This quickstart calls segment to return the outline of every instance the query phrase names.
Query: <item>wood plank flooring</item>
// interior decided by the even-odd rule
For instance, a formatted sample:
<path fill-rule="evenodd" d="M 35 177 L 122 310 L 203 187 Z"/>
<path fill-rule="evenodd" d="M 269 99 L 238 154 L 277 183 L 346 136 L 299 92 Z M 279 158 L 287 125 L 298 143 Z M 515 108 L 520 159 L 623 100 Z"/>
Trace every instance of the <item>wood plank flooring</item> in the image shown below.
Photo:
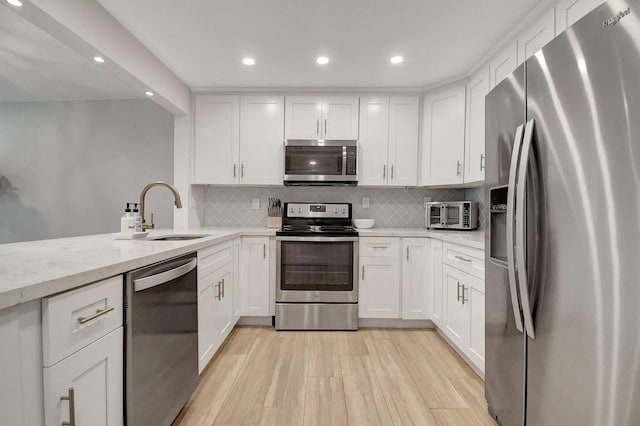
<path fill-rule="evenodd" d="M 483 382 L 434 330 L 362 329 L 356 332 L 277 332 L 271 327 L 237 327 L 203 373 L 198 388 L 175 422 L 174 426 L 229 425 L 436 425 L 443 426 L 496 425 L 486 411 Z"/>

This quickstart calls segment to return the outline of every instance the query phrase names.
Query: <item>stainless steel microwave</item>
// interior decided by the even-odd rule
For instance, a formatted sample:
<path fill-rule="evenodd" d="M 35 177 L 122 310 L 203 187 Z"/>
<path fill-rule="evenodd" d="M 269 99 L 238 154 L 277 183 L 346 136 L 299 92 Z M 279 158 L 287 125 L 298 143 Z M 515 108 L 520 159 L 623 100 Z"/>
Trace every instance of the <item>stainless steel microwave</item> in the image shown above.
<path fill-rule="evenodd" d="M 458 202 L 433 202 L 427 203 L 426 216 L 426 227 L 430 229 L 446 229 L 475 230 L 478 226 L 478 203 L 470 201 L 460 201 Z"/>
<path fill-rule="evenodd" d="M 285 140 L 284 179 L 284 185 L 319 185 L 323 186 L 340 185 L 348 185 L 353 186 L 357 185 L 357 140 L 324 140 Z"/>

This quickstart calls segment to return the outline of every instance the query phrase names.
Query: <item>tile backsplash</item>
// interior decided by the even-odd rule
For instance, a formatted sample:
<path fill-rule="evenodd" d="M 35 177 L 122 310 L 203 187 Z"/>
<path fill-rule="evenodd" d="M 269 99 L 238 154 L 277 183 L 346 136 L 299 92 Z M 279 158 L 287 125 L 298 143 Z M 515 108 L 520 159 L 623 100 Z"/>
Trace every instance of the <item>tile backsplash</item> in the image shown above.
<path fill-rule="evenodd" d="M 332 187 L 221 187 L 210 186 L 205 188 L 203 214 L 205 226 L 266 226 L 267 206 L 269 196 L 279 198 L 284 202 L 344 202 L 353 204 L 353 214 L 355 218 L 376 218 L 376 227 L 388 227 L 411 228 L 424 227 L 424 197 L 430 197 L 434 201 L 452 201 L 465 199 L 466 194 L 464 189 L 393 188 Z M 362 197 L 369 197 L 370 208 L 366 209 L 362 208 Z M 254 197 L 260 199 L 260 208 L 255 210 L 251 208 Z"/>

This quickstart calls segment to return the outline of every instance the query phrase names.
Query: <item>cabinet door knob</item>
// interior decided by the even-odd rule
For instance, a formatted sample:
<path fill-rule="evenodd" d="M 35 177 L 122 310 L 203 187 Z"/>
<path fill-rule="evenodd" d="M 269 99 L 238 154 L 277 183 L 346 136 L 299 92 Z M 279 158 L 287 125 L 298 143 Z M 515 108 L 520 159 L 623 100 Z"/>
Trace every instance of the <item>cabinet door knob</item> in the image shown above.
<path fill-rule="evenodd" d="M 461 172 L 461 165 L 460 161 L 457 161 L 457 166 L 456 170 L 457 176 L 460 176 Z"/>
<path fill-rule="evenodd" d="M 383 165 L 383 179 L 386 178 L 386 165 Z"/>
<path fill-rule="evenodd" d="M 319 136 L 320 130 L 319 132 L 320 121 L 321 120 L 317 119 L 316 132 L 318 137 Z"/>
<path fill-rule="evenodd" d="M 406 250 L 406 259 L 408 263 L 409 260 L 409 247 L 407 247 Z"/>
<path fill-rule="evenodd" d="M 326 138 L 327 132 L 327 119 L 325 119 L 324 122 L 324 135 Z"/>
<path fill-rule="evenodd" d="M 480 154 L 480 171 L 483 171 L 485 168 L 485 154 Z"/>
<path fill-rule="evenodd" d="M 226 297 L 225 296 L 225 281 L 223 277 L 221 282 L 222 286 L 221 288 L 222 288 L 221 292 L 222 294 L 222 298 Z"/>
<path fill-rule="evenodd" d="M 65 421 L 60 424 L 63 426 L 76 426 L 75 417 L 75 395 L 74 388 L 70 387 L 68 390 L 68 396 L 63 396 L 59 399 L 69 401 L 69 421 L 67 422 Z"/>
<path fill-rule="evenodd" d="M 365 265 L 362 265 L 362 275 L 361 279 L 364 280 L 365 276 Z"/>
<path fill-rule="evenodd" d="M 234 162 L 233 167 L 233 176 L 235 179 L 236 175 L 236 165 Z"/>
<path fill-rule="evenodd" d="M 468 291 L 468 287 L 467 289 L 466 286 L 463 285 L 462 288 L 462 305 L 464 305 L 466 301 L 467 302 L 470 300 L 467 298 L 465 298 L 465 291 Z"/>
<path fill-rule="evenodd" d="M 263 244 L 263 258 L 266 259 L 266 244 Z"/>

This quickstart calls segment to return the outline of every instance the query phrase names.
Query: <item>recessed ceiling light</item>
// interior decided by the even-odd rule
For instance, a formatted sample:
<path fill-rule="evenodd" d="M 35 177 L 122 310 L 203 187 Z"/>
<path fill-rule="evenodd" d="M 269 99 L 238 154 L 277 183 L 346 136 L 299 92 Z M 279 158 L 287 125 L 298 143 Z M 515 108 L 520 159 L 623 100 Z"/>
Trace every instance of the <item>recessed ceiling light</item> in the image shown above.
<path fill-rule="evenodd" d="M 104 58 L 103 58 L 99 56 L 96 56 L 93 58 L 95 62 L 102 63 L 106 62 L 105 61 Z"/>
<path fill-rule="evenodd" d="M 248 58 L 243 58 L 242 62 L 246 65 L 251 66 L 255 64 L 255 59 L 247 57 Z"/>
<path fill-rule="evenodd" d="M 399 64 L 403 62 L 404 58 L 401 56 L 393 56 L 390 60 L 391 63 L 394 64 Z"/>
<path fill-rule="evenodd" d="M 319 64 L 324 65 L 329 63 L 329 58 L 327 57 L 321 56 L 316 59 L 316 62 Z"/>
<path fill-rule="evenodd" d="M 146 91 L 145 94 L 146 95 L 150 97 L 154 96 L 154 93 L 151 91 Z"/>
<path fill-rule="evenodd" d="M 7 3 L 14 6 L 19 7 L 23 6 L 23 3 L 19 0 L 7 0 Z"/>

